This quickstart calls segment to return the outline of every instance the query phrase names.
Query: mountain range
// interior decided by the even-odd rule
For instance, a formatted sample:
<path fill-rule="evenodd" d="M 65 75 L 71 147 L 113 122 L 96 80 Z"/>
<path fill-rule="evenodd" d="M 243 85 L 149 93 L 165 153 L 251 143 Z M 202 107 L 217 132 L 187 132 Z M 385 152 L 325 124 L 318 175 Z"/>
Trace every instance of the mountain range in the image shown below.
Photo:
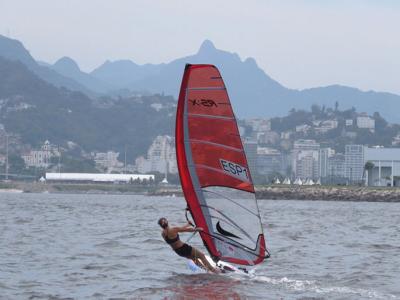
<path fill-rule="evenodd" d="M 122 153 L 126 151 L 129 163 L 138 156 L 144 154 L 157 135 L 172 134 L 173 130 L 175 107 L 175 100 L 171 97 L 157 95 L 114 99 L 110 97 L 104 97 L 93 99 L 81 92 L 56 87 L 42 79 L 21 62 L 6 60 L 0 56 L 0 112 L 1 134 L 4 135 L 4 130 L 10 135 L 19 139 L 20 143 L 10 143 L 11 152 L 28 147 L 39 148 L 46 139 L 54 144 L 70 150 L 77 156 L 94 151 L 104 152 L 112 150 Z M 1 146 L 1 153 L 5 152 L 4 142 Z M 75 145 L 72 149 L 69 145 Z"/>
<path fill-rule="evenodd" d="M 103 95 L 128 95 L 137 93 L 146 94 L 162 93 L 176 98 L 178 93 L 185 63 L 207 63 L 216 65 L 220 70 L 223 77 L 236 113 L 239 118 L 285 116 L 291 108 L 300 109 L 308 109 L 312 104 L 333 107 L 337 101 L 341 109 L 356 107 L 358 111 L 362 111 L 371 114 L 377 111 L 390 122 L 400 122 L 400 96 L 389 93 L 370 91 L 365 92 L 355 88 L 337 85 L 298 90 L 285 87 L 270 77 L 259 67 L 253 58 L 241 59 L 237 54 L 217 49 L 210 40 L 203 41 L 197 53 L 162 64 L 151 64 L 139 65 L 129 60 L 108 61 L 89 73 L 82 72 L 77 63 L 70 58 L 64 56 L 53 65 L 41 62 L 36 62 L 19 41 L 0 36 L 0 56 L 10 60 L 17 60 L 21 62 L 42 79 L 58 87 L 62 86 L 68 89 L 82 92 L 91 97 L 97 97 Z"/>

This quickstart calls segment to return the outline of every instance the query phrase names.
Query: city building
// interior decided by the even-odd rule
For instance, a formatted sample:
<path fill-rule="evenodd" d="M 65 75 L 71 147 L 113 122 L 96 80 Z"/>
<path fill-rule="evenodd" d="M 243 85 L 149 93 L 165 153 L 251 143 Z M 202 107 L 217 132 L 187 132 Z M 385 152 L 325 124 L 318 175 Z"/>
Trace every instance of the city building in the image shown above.
<path fill-rule="evenodd" d="M 148 150 L 147 154 L 147 158 L 142 157 L 144 156 L 139 157 L 135 160 L 136 168 L 139 173 L 147 173 L 152 172 L 167 173 L 176 174 L 177 172 L 176 154 L 175 149 L 175 140 L 173 137 L 166 135 L 162 136 L 157 136 Z"/>
<path fill-rule="evenodd" d="M 349 181 L 350 184 L 357 183 L 361 183 L 363 179 L 364 163 L 364 145 L 345 145 L 345 176 Z"/>
<path fill-rule="evenodd" d="M 295 175 L 297 178 L 306 179 L 315 179 L 319 178 L 319 162 L 318 164 L 319 156 L 319 152 L 314 150 L 302 150 L 297 153 L 296 160 Z"/>
<path fill-rule="evenodd" d="M 393 145 L 395 146 L 400 145 L 400 133 L 399 133 L 393 138 L 392 142 L 392 146 Z"/>
<path fill-rule="evenodd" d="M 335 154 L 335 153 L 334 149 L 330 148 L 321 148 L 319 151 L 319 177 L 321 177 L 323 178 L 328 176 L 328 159 Z"/>
<path fill-rule="evenodd" d="M 319 158 L 320 144 L 313 140 L 309 140 L 301 139 L 295 141 L 292 152 L 292 168 L 295 174 L 295 178 L 301 178 L 302 180 L 309 179 L 317 179 L 320 177 L 319 168 Z"/>
<path fill-rule="evenodd" d="M 293 131 L 290 130 L 288 131 L 281 132 L 281 139 L 289 140 L 293 134 Z"/>
<path fill-rule="evenodd" d="M 113 169 L 117 169 L 123 167 L 123 163 L 119 161 L 118 160 L 119 152 L 109 151 L 107 152 L 102 152 L 92 153 L 97 168 L 105 169 L 107 172 L 111 172 Z"/>
<path fill-rule="evenodd" d="M 252 119 L 248 119 L 244 120 L 244 121 L 246 125 L 251 127 L 253 131 L 259 132 L 257 131 L 263 132 L 270 131 L 271 129 L 271 121 L 268 119 L 254 118 Z"/>
<path fill-rule="evenodd" d="M 341 153 L 338 153 L 328 157 L 327 164 L 327 172 L 326 176 L 323 181 L 332 184 L 341 184 L 346 183 L 345 172 L 345 155 Z"/>
<path fill-rule="evenodd" d="M 261 175 L 269 175 L 275 173 L 279 173 L 285 175 L 286 170 L 285 169 L 284 157 L 281 152 L 275 149 L 271 148 L 262 147 L 258 147 L 257 152 L 257 163 L 256 165 L 257 169 L 257 173 Z"/>
<path fill-rule="evenodd" d="M 312 127 L 311 126 L 306 124 L 304 124 L 296 126 L 295 131 L 298 132 L 306 134 Z"/>
<path fill-rule="evenodd" d="M 358 116 L 357 115 L 356 123 L 358 128 L 364 128 L 373 131 L 375 130 L 375 120 L 367 115 L 366 113 L 363 113 Z"/>
<path fill-rule="evenodd" d="M 320 134 L 325 133 L 329 131 L 337 128 L 338 126 L 338 121 L 336 120 L 327 120 L 321 122 L 318 127 L 315 127 L 315 132 Z"/>
<path fill-rule="evenodd" d="M 270 144 L 274 145 L 278 143 L 280 139 L 280 135 L 276 132 L 272 131 L 269 131 L 265 132 L 258 132 L 257 135 L 257 140 L 259 144 Z"/>
<path fill-rule="evenodd" d="M 46 140 L 43 145 L 42 145 L 40 150 L 32 150 L 22 155 L 22 159 L 24 160 L 26 166 L 28 167 L 32 167 L 47 168 L 51 163 L 51 158 L 60 156 L 60 153 L 58 147 L 53 145 L 47 140 Z"/>
<path fill-rule="evenodd" d="M 257 170 L 257 149 L 258 145 L 256 141 L 250 139 L 246 139 L 243 141 L 243 145 L 245 152 L 248 164 L 251 174 L 256 174 Z"/>
<path fill-rule="evenodd" d="M 370 170 L 366 170 L 365 182 L 371 186 L 400 186 L 400 148 L 394 148 L 372 147 L 373 148 L 364 147 L 364 166 L 367 162 L 372 163 L 372 167 Z"/>
<path fill-rule="evenodd" d="M 320 148 L 320 144 L 315 141 L 315 140 L 300 139 L 294 141 L 293 148 L 295 150 L 317 150 L 317 152 Z"/>

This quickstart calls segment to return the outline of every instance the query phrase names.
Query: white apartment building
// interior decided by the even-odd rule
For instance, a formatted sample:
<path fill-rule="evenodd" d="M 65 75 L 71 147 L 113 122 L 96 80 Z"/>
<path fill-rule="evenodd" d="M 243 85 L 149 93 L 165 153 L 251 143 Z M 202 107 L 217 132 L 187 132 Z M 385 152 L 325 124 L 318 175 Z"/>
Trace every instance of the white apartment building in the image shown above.
<path fill-rule="evenodd" d="M 141 156 L 136 159 L 135 162 L 138 173 L 144 173 L 155 172 L 176 174 L 178 172 L 176 160 L 175 141 L 173 137 L 166 135 L 162 136 L 157 136 L 148 150 L 147 154 L 147 158 Z"/>
<path fill-rule="evenodd" d="M 57 157 L 61 155 L 60 154 L 58 147 L 51 145 L 49 141 L 47 139 L 42 146 L 40 150 L 32 150 L 27 153 L 22 155 L 22 159 L 24 160 L 26 166 L 29 167 L 33 167 L 46 168 L 50 165 L 52 156 L 53 157 Z"/>
<path fill-rule="evenodd" d="M 392 141 L 392 145 L 400 145 L 400 133 L 398 134 L 396 134 L 398 135 L 394 137 Z"/>
<path fill-rule="evenodd" d="M 313 140 L 306 140 L 303 139 L 295 141 L 292 153 L 292 167 L 296 177 L 302 179 L 317 179 L 320 177 L 319 166 L 319 158 L 320 144 Z"/>
<path fill-rule="evenodd" d="M 298 132 L 306 133 L 312 128 L 311 126 L 306 124 L 304 124 L 296 126 L 295 131 Z"/>
<path fill-rule="evenodd" d="M 325 120 L 327 121 L 322 121 L 319 125 L 319 126 L 315 128 L 315 131 L 318 133 L 325 133 L 329 131 L 338 127 L 338 121 L 336 120 Z"/>
<path fill-rule="evenodd" d="M 98 167 L 103 168 L 109 171 L 110 171 L 115 168 L 119 168 L 123 167 L 123 163 L 119 161 L 118 160 L 119 152 L 109 151 L 107 152 L 101 152 L 93 153 L 94 155 L 94 160 L 97 168 Z"/>
<path fill-rule="evenodd" d="M 244 120 L 245 124 L 252 127 L 253 131 L 262 131 L 260 132 L 270 131 L 271 129 L 271 121 L 268 119 L 255 118 L 251 119 L 248 119 Z"/>
<path fill-rule="evenodd" d="M 358 129 L 359 128 L 363 128 L 373 130 L 375 129 L 375 120 L 367 115 L 368 114 L 364 113 L 360 115 L 359 115 L 356 120 Z"/>

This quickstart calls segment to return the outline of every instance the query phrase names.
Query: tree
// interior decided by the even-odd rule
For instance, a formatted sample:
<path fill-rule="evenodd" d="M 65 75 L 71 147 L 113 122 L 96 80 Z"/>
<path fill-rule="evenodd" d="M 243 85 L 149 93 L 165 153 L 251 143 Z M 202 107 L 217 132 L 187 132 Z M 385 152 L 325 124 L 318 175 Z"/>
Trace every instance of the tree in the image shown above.
<path fill-rule="evenodd" d="M 373 115 L 373 117 L 375 121 L 375 127 L 376 131 L 383 131 L 386 127 L 388 124 L 386 120 L 378 113 L 380 112 L 375 112 Z"/>
<path fill-rule="evenodd" d="M 9 154 L 8 164 L 9 162 L 9 172 L 11 173 L 20 174 L 24 172 L 26 167 L 25 162 L 19 155 L 15 154 L 11 154 L 10 156 Z"/>
<path fill-rule="evenodd" d="M 313 104 L 311 107 L 311 111 L 314 116 L 319 117 L 320 117 L 322 111 L 320 106 L 316 104 Z"/>

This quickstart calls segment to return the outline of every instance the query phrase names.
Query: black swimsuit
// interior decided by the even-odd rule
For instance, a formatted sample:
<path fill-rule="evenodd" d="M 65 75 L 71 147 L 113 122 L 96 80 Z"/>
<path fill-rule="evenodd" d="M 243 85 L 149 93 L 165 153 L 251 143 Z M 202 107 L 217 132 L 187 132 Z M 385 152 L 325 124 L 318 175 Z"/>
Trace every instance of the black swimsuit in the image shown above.
<path fill-rule="evenodd" d="M 176 249 L 173 249 L 179 256 L 189 258 L 191 257 L 192 249 L 193 248 L 189 245 L 185 243 L 182 246 Z M 164 238 L 166 242 L 170 245 L 174 243 L 179 240 L 179 233 L 175 238 L 169 239 L 167 233 Z"/>
<path fill-rule="evenodd" d="M 166 234 L 166 236 L 164 238 L 168 245 L 169 243 L 170 245 L 174 243 L 179 240 L 179 235 L 178 233 L 176 237 L 171 239 L 167 237 L 169 236 Z"/>
<path fill-rule="evenodd" d="M 182 246 L 174 250 L 178 255 L 182 257 L 191 258 L 192 248 L 191 246 L 185 243 Z"/>

